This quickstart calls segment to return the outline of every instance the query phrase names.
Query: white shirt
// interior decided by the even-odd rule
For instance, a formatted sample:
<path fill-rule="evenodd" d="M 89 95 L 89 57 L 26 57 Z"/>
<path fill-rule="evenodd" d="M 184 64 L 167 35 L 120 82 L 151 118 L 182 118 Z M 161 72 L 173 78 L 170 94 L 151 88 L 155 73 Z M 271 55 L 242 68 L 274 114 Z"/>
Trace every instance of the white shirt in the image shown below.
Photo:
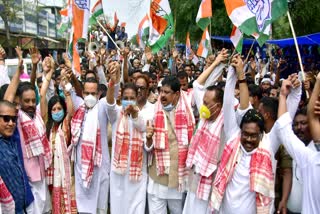
<path fill-rule="evenodd" d="M 0 87 L 6 84 L 9 84 L 10 83 L 10 79 L 9 79 L 7 67 L 4 65 L 0 65 Z"/>
<path fill-rule="evenodd" d="M 290 155 L 297 163 L 301 171 L 301 177 L 303 190 L 302 207 L 302 213 L 312 214 L 313 213 L 319 213 L 320 209 L 320 193 L 319 189 L 320 185 L 320 152 L 314 151 L 304 145 L 297 136 L 293 133 L 292 126 L 292 120 L 289 114 L 286 113 L 277 120 L 276 124 L 279 137 Z"/>
<path fill-rule="evenodd" d="M 242 154 L 236 167 L 231 180 L 227 186 L 220 210 L 220 214 L 224 213 L 227 214 L 235 213 L 240 214 L 252 214 L 256 213 L 256 202 L 255 198 L 257 193 L 250 191 L 250 165 L 252 154 L 256 153 L 256 149 L 250 152 L 246 152 L 244 148 L 241 145 Z"/>

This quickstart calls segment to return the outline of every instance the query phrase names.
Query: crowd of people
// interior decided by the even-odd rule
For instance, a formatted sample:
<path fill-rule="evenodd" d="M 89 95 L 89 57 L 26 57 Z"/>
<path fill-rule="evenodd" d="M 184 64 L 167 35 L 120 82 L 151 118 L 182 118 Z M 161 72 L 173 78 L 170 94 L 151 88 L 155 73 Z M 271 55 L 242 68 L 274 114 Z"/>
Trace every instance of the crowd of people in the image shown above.
<path fill-rule="evenodd" d="M 74 69 L 66 53 L 56 61 L 49 55 L 40 62 L 41 56 L 36 46 L 28 51 L 33 64 L 29 82 L 20 82 L 20 76 L 23 72 L 23 51 L 16 47 L 19 65 L 12 79 L 0 87 L 0 213 L 64 213 L 159 214 L 168 213 L 175 214 L 244 213 L 320 213 L 320 192 L 317 188 L 320 184 L 320 74 L 314 69 L 302 76 L 295 73 L 286 76 L 282 73 L 288 68 L 283 60 L 256 61 L 254 57 L 249 57 L 248 62 L 238 54 L 230 55 L 230 51 L 223 49 L 194 64 L 192 58 L 185 58 L 177 51 L 153 54 L 149 48 L 139 52 L 126 47 L 118 51 L 102 48 L 94 52 L 85 52 L 79 75 Z M 5 51 L 0 48 L 0 66 L 1 78 L 6 78 Z M 38 63 L 42 64 L 42 72 L 37 71 Z"/>

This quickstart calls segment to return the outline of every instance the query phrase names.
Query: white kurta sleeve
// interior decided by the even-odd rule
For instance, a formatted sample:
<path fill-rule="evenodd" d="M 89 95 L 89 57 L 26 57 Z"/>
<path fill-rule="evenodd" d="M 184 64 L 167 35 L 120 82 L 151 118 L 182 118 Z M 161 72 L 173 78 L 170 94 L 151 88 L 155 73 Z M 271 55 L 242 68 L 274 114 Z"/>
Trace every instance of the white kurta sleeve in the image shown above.
<path fill-rule="evenodd" d="M 277 130 L 277 134 L 281 142 L 285 147 L 290 156 L 296 161 L 298 165 L 302 167 L 308 164 L 308 155 L 311 155 L 311 150 L 307 147 L 304 144 L 293 132 L 292 127 L 292 120 L 289 113 L 288 112 L 283 115 L 276 121 L 275 128 Z"/>
<path fill-rule="evenodd" d="M 225 87 L 223 102 L 224 125 L 224 131 L 226 135 L 226 139 L 229 140 L 233 135 L 233 134 L 239 130 L 239 128 L 237 124 L 236 116 L 234 108 L 234 92 L 237 79 L 234 69 L 231 65 L 228 69 L 228 73 L 227 80 Z"/>
<path fill-rule="evenodd" d="M 287 98 L 287 101 L 286 101 L 289 114 L 290 114 L 291 118 L 294 118 L 295 115 L 301 98 L 302 91 L 302 87 L 300 84 L 300 87 L 291 90 L 291 91 Z"/>

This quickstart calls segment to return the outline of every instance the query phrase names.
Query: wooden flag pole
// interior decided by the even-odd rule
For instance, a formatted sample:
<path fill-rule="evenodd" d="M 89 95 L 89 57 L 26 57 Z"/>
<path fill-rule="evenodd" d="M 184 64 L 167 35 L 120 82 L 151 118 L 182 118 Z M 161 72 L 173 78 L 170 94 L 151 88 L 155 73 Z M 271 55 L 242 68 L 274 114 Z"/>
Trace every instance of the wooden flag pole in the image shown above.
<path fill-rule="evenodd" d="M 248 53 L 246 57 L 245 62 L 247 62 L 253 47 L 254 43 L 255 43 L 255 39 L 254 39 Z"/>
<path fill-rule="evenodd" d="M 302 74 L 302 81 L 305 81 L 305 75 L 302 63 L 300 52 L 298 44 L 296 37 L 296 36 L 293 25 L 290 13 L 289 14 L 289 10 L 288 9 L 287 14 L 289 22 L 293 37 L 297 53 L 300 66 L 300 67 Z"/>
<path fill-rule="evenodd" d="M 104 27 L 100 22 L 98 19 L 97 22 L 104 31 L 108 36 L 109 38 L 114 44 L 118 51 L 120 51 L 120 49 L 118 45 L 116 43 L 112 38 L 105 28 Z"/>

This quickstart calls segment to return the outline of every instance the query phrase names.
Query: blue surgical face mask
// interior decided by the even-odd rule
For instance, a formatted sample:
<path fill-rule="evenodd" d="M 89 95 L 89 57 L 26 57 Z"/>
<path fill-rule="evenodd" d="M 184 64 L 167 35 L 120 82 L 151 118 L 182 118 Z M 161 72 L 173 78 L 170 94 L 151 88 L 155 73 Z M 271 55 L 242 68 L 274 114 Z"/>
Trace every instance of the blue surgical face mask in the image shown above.
<path fill-rule="evenodd" d="M 163 110 L 170 112 L 174 109 L 175 105 L 174 107 L 172 103 L 169 104 L 165 106 L 162 106 Z"/>
<path fill-rule="evenodd" d="M 63 109 L 57 112 L 53 113 L 52 114 L 52 119 L 56 122 L 61 122 L 64 117 L 64 110 Z"/>
<path fill-rule="evenodd" d="M 65 99 L 65 95 L 64 94 L 63 89 L 59 84 L 59 90 L 58 88 L 59 94 L 59 96 Z"/>
<path fill-rule="evenodd" d="M 130 100 L 122 100 L 122 102 L 121 103 L 124 110 L 127 106 L 132 105 L 136 105 L 136 101 Z"/>

